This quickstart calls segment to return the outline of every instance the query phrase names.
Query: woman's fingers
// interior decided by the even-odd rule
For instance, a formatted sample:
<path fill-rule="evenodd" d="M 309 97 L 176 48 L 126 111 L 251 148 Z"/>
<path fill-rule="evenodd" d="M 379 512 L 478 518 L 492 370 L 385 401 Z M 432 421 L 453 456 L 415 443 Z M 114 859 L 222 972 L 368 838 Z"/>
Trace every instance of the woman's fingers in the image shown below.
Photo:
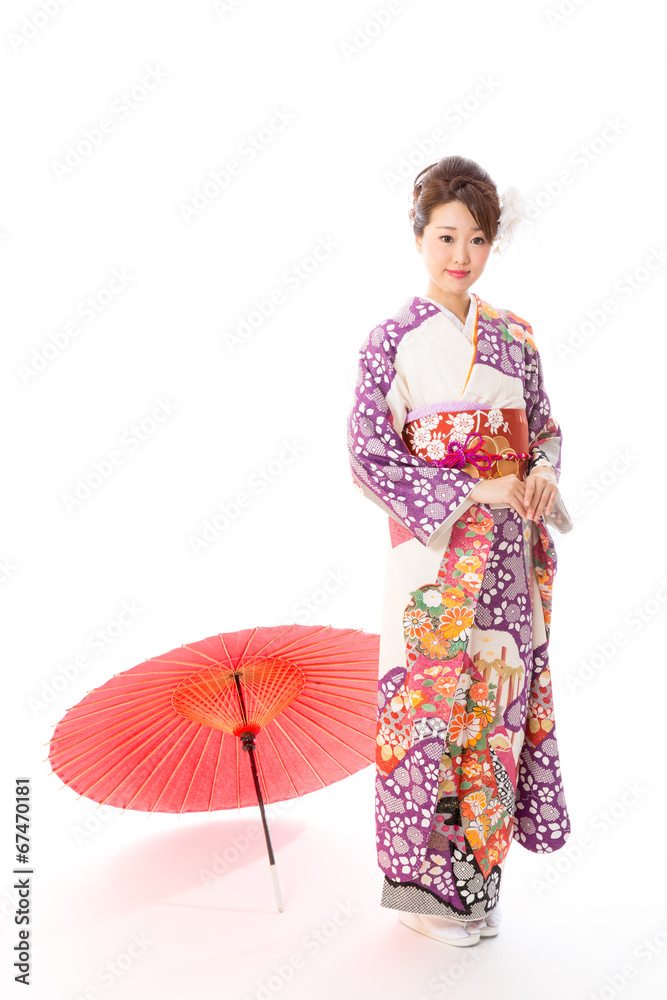
<path fill-rule="evenodd" d="M 523 502 L 524 498 L 522 485 L 518 479 L 516 485 L 513 484 L 513 487 L 509 501 L 516 511 L 522 518 L 526 518 L 526 510 Z"/>
<path fill-rule="evenodd" d="M 535 497 L 533 503 L 528 512 L 528 516 L 537 521 L 542 516 L 544 512 L 550 513 L 557 491 L 557 487 L 546 479 L 541 479 L 535 489 Z M 545 510 L 549 506 L 548 512 Z"/>
<path fill-rule="evenodd" d="M 496 480 L 496 482 L 504 482 L 507 492 L 505 501 L 523 518 L 527 516 L 524 504 L 524 484 L 516 476 L 512 476 L 502 477 Z"/>
<path fill-rule="evenodd" d="M 521 513 L 523 517 L 530 516 L 528 513 L 535 489 L 537 480 L 537 477 L 527 476 L 525 481 L 523 495 L 522 499 L 524 507 L 523 511 Z"/>
<path fill-rule="evenodd" d="M 558 487 L 553 484 L 548 484 L 550 488 L 547 495 L 545 503 L 545 514 L 550 514 L 552 510 L 555 499 L 558 492 Z"/>
<path fill-rule="evenodd" d="M 537 519 L 535 511 L 540 502 L 540 498 L 543 487 L 544 481 L 536 477 L 530 476 L 526 481 L 526 493 L 523 501 L 527 504 L 526 516 L 531 519 Z"/>
<path fill-rule="evenodd" d="M 558 492 L 558 487 L 552 475 L 543 474 L 536 471 L 527 477 L 524 484 L 524 494 L 523 499 L 525 512 L 523 516 L 537 521 L 543 514 L 550 515 Z"/>
<path fill-rule="evenodd" d="M 486 502 L 503 502 L 509 504 L 522 518 L 537 521 L 544 515 L 550 514 L 553 508 L 558 491 L 558 487 L 551 478 L 537 474 L 530 474 L 523 483 L 515 474 L 488 480 L 489 484 L 494 483 L 491 497 L 495 491 L 496 496 L 494 500 L 490 499 Z"/>
<path fill-rule="evenodd" d="M 542 512 L 544 505 L 544 497 L 545 489 L 548 482 L 540 477 L 531 478 L 534 488 L 533 496 L 528 506 L 527 516 L 534 520 L 538 520 Z"/>

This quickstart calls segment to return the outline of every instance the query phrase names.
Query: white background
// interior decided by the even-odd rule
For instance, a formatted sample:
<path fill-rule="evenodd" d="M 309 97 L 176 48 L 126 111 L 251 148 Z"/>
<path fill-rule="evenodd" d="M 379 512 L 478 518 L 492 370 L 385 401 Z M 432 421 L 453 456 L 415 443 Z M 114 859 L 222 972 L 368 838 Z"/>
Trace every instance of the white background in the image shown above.
<path fill-rule="evenodd" d="M 365 997 L 400 1000 L 448 996 L 655 998 L 665 978 L 664 802 L 663 696 L 665 573 L 661 498 L 664 302 L 664 38 L 649 2 L 520 3 L 236 1 L 232 2 L 6 0 L 2 7 L 2 277 L 4 477 L 1 556 L 5 699 L 1 901 L 2 981 L 13 978 L 13 778 L 29 774 L 33 784 L 33 999 L 72 998 Z M 561 492 L 576 527 L 555 539 L 559 563 L 554 592 L 551 653 L 561 764 L 573 827 L 568 847 L 550 857 L 512 848 L 503 877 L 501 934 L 467 950 L 439 944 L 402 927 L 379 903 L 381 876 L 375 862 L 371 767 L 344 782 L 271 810 L 286 911 L 276 914 L 256 810 L 184 817 L 101 810 L 63 786 L 45 760 L 53 725 L 90 689 L 147 657 L 218 632 L 291 621 L 379 630 L 387 518 L 352 486 L 344 438 L 359 348 L 368 331 L 427 284 L 407 216 L 414 177 L 422 167 L 451 152 L 476 159 L 502 188 L 514 184 L 534 205 L 535 230 L 486 270 L 474 290 L 496 307 L 509 308 L 532 323 L 555 416 L 564 432 Z M 252 501 L 197 554 L 191 540 L 241 492 Z M 230 341 L 242 320 L 280 289 L 284 300 L 243 339 Z M 88 495 L 68 505 L 67 497 L 119 448 L 122 460 Z M 233 158 L 241 167 L 224 188 L 209 186 L 201 210 L 183 218 L 196 193 Z M 106 117 L 113 129 L 60 175 L 58 165 Z M 251 160 L 242 152 L 278 110 L 289 120 Z M 162 401 L 171 412 L 137 443 L 134 430 Z M 224 849 L 234 863 L 207 886 L 204 874 Z M 129 113 L 117 109 L 151 71 L 150 85 Z M 89 645 L 97 629 L 119 633 L 97 653 Z M 252 484 L 273 461 L 274 478 L 261 493 Z M 126 285 L 104 301 L 114 271 L 125 274 Z M 100 310 L 89 323 L 79 309 L 90 295 Z M 130 625 L 114 627 L 125 603 L 135 610 Z M 312 268 L 314 249 L 325 242 L 330 252 Z M 307 936 L 326 925 L 322 946 Z M 297 289 L 285 276 L 303 267 Z"/>

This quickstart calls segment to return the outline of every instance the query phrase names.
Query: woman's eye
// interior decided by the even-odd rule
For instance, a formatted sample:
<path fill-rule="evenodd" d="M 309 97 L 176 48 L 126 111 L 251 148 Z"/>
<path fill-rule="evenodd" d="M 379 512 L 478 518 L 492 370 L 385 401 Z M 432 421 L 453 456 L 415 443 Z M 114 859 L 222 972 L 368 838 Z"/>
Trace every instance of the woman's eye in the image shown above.
<path fill-rule="evenodd" d="M 482 237 L 476 237 L 471 241 L 476 244 L 476 241 L 481 241 L 477 245 L 485 243 L 487 241 Z M 450 241 L 454 238 L 448 234 L 443 234 L 440 238 L 441 240 Z"/>

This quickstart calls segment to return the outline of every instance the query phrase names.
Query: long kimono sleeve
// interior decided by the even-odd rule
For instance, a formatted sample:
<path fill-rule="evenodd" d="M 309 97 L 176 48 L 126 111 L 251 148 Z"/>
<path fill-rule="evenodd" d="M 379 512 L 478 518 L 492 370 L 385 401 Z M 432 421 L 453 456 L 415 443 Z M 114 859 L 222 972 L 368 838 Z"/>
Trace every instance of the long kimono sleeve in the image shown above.
<path fill-rule="evenodd" d="M 541 358 L 532 338 L 532 328 L 526 323 L 527 335 L 525 341 L 525 371 L 524 394 L 529 435 L 529 450 L 531 457 L 527 466 L 526 475 L 531 474 L 534 469 L 544 469 L 544 473 L 558 486 L 560 478 L 563 435 L 560 426 L 552 415 L 550 401 L 545 388 Z M 563 501 L 559 490 L 551 514 L 542 517 L 547 525 L 552 525 L 563 534 L 573 529 L 573 523 Z"/>
<path fill-rule="evenodd" d="M 466 509 L 475 502 L 468 496 L 480 481 L 459 470 L 439 467 L 411 454 L 400 434 L 408 408 L 402 401 L 404 397 L 402 381 L 395 369 L 388 351 L 392 346 L 391 341 L 380 336 L 384 328 L 380 327 L 370 335 L 360 352 L 354 403 L 348 417 L 347 434 L 349 458 L 353 478 L 364 494 L 409 531 L 425 546 L 436 545 Z"/>

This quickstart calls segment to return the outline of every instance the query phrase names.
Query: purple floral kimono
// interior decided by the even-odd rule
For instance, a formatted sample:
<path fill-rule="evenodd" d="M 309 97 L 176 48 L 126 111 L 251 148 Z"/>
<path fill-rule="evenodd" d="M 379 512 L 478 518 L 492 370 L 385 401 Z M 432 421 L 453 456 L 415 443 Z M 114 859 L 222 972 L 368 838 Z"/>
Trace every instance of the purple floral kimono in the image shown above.
<path fill-rule="evenodd" d="M 381 632 L 375 799 L 378 862 L 384 876 L 381 905 L 468 921 L 482 918 L 498 901 L 504 862 L 513 837 L 532 852 L 553 852 L 564 846 L 571 830 L 560 771 L 548 648 L 556 554 L 548 524 L 565 533 L 574 527 L 559 492 L 552 513 L 536 522 L 522 517 L 508 504 L 482 503 L 467 499 L 480 477 L 473 466 L 447 468 L 415 454 L 406 446 L 406 422 L 433 461 L 444 451 L 435 413 L 449 411 L 452 435 L 462 441 L 470 431 L 502 435 L 504 408 L 525 409 L 529 440 L 527 470 L 559 481 L 562 438 L 545 390 L 541 362 L 529 324 L 510 311 L 495 309 L 470 291 L 470 308 L 465 325 L 439 302 L 425 297 L 411 297 L 395 314 L 370 332 L 360 351 L 356 396 L 348 419 L 348 446 L 353 477 L 360 490 L 390 516 L 383 624 Z"/>

